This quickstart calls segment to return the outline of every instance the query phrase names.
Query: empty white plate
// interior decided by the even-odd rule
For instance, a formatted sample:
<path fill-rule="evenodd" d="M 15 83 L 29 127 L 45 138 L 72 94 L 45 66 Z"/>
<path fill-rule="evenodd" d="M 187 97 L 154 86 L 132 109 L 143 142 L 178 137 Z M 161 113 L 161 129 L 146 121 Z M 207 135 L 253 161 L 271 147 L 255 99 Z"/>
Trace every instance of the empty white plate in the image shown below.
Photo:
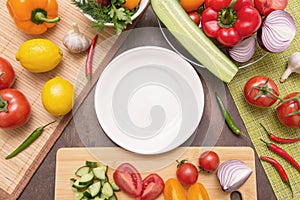
<path fill-rule="evenodd" d="M 130 151 L 142 154 L 157 154 L 169 151 L 181 145 L 192 135 L 199 124 L 203 113 L 204 105 L 204 96 L 203 87 L 198 75 L 192 66 L 185 60 L 174 52 L 164 48 L 153 46 L 142 46 L 127 51 L 114 58 L 108 65 L 102 73 L 96 85 L 94 102 L 97 117 L 102 128 L 109 138 L 118 145 Z"/>

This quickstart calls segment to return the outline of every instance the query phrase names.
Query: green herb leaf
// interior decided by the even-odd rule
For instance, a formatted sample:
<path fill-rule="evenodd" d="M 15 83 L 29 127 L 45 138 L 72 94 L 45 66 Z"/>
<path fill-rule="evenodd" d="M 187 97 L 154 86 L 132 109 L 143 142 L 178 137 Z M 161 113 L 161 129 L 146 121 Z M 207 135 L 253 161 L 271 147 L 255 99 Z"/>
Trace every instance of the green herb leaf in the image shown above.
<path fill-rule="evenodd" d="M 138 7 L 133 10 L 130 10 L 126 8 L 123 8 L 122 5 L 125 1 L 126 0 L 111 0 L 111 4 L 110 5 L 105 7 L 101 7 L 101 4 L 96 2 L 93 0 L 82 1 L 78 0 L 72 0 L 73 4 L 77 6 L 83 13 L 88 15 L 92 17 L 95 21 L 92 25 L 92 27 L 98 30 L 102 30 L 103 29 L 105 25 L 103 24 L 108 23 L 113 23 L 115 28 L 116 34 L 120 34 L 124 29 L 126 29 L 127 24 L 131 24 L 132 23 L 131 16 L 137 11 Z"/>

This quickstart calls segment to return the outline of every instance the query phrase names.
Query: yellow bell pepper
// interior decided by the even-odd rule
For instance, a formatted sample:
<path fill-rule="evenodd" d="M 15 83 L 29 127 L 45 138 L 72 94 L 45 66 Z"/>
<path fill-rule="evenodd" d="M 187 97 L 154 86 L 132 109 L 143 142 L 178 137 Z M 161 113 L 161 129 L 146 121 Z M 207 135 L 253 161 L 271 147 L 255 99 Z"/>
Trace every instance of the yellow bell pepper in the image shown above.
<path fill-rule="evenodd" d="M 164 195 L 164 200 L 186 200 L 186 193 L 182 185 L 177 179 L 171 178 L 165 182 Z"/>
<path fill-rule="evenodd" d="M 41 34 L 47 31 L 47 29 L 53 27 L 60 19 L 58 16 L 58 5 L 56 0 L 7 0 L 6 6 L 14 22 L 19 29 L 28 34 Z"/>
<path fill-rule="evenodd" d="M 187 193 L 187 200 L 208 200 L 210 199 L 206 189 L 205 188 L 201 183 L 198 182 L 190 186 L 189 187 Z"/>

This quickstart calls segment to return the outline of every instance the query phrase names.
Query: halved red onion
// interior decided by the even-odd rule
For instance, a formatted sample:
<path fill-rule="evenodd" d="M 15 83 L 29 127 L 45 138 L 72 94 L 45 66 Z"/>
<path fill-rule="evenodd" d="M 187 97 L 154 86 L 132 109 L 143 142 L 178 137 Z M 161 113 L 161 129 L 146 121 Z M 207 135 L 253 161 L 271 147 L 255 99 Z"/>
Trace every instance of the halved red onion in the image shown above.
<path fill-rule="evenodd" d="M 228 53 L 231 58 L 236 61 L 241 63 L 246 62 L 252 58 L 256 50 L 256 40 L 254 36 L 252 36 L 245 39 L 236 45 L 228 49 Z"/>
<path fill-rule="evenodd" d="M 262 24 L 260 28 L 257 32 L 258 40 L 259 45 L 264 49 L 267 51 L 272 52 L 278 53 L 287 50 L 294 38 L 296 34 L 296 25 L 294 20 L 292 16 L 287 12 L 283 10 L 276 10 L 274 11 L 273 11 L 264 19 Z"/>
<path fill-rule="evenodd" d="M 247 164 L 242 161 L 238 160 L 227 160 L 220 165 L 217 172 L 217 176 L 218 178 L 223 191 L 227 192 L 231 192 L 236 191 L 243 185 L 250 176 L 252 174 L 252 170 Z"/>

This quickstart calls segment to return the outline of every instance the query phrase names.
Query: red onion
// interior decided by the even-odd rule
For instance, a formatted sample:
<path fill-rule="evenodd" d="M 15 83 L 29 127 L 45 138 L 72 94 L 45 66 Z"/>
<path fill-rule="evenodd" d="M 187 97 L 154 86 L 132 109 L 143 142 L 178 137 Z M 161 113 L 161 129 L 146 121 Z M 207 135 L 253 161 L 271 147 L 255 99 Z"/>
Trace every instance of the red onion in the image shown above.
<path fill-rule="evenodd" d="M 296 25 L 294 20 L 292 16 L 287 12 L 283 10 L 275 10 L 270 13 L 263 21 L 261 28 L 257 31 L 258 38 L 258 42 L 261 47 L 267 51 L 279 53 L 285 50 L 289 47 L 295 36 L 296 32 Z"/>
<path fill-rule="evenodd" d="M 249 178 L 252 173 L 252 169 L 248 166 L 242 161 L 238 160 L 230 160 L 223 162 L 219 167 L 217 173 L 218 178 L 223 191 L 228 192 L 232 192 L 238 190 L 246 181 Z"/>
<path fill-rule="evenodd" d="M 252 36 L 245 39 L 236 45 L 231 48 L 228 49 L 228 53 L 230 57 L 234 60 L 238 62 L 246 62 L 252 58 L 256 50 L 256 41 L 255 37 Z"/>

